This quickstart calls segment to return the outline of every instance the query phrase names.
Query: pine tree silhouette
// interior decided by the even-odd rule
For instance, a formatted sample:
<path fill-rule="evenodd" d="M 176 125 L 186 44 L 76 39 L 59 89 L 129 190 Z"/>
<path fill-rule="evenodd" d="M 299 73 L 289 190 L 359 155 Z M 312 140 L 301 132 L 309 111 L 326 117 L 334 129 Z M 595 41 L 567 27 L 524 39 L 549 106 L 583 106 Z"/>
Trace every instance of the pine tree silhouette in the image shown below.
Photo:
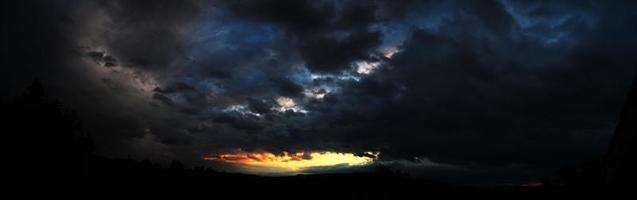
<path fill-rule="evenodd" d="M 93 144 L 88 134 L 82 127 L 82 123 L 75 112 L 63 106 L 59 101 L 46 99 L 43 84 L 36 78 L 21 96 L 17 97 L 13 102 L 6 104 L 5 112 L 3 117 L 7 123 L 7 130 L 6 134 L 10 134 L 13 151 L 14 164 L 20 178 L 18 182 L 31 187 L 36 187 L 54 193 L 72 193 L 76 185 L 78 185 L 85 168 L 85 164 L 93 149 Z"/>

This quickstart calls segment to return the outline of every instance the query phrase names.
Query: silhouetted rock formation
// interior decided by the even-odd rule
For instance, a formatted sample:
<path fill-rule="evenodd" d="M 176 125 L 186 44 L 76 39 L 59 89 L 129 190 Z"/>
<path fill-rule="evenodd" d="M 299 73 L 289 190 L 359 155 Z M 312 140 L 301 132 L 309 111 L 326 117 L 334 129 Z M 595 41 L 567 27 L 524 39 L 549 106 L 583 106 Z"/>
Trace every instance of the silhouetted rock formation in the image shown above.
<path fill-rule="evenodd" d="M 634 82 L 632 87 L 628 94 L 624 109 L 621 114 L 620 119 L 614 134 L 614 137 L 610 145 L 606 160 L 606 182 L 612 185 L 623 185 L 634 184 L 636 176 L 637 164 L 637 154 L 635 154 L 637 130 L 637 78 Z"/>

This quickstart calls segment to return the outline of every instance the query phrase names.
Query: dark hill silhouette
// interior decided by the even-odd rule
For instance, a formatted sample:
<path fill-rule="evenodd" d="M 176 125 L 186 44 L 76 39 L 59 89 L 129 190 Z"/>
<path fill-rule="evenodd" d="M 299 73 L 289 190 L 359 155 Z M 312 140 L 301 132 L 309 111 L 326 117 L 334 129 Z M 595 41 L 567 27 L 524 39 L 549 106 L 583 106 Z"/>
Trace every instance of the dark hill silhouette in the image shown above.
<path fill-rule="evenodd" d="M 17 177 L 8 181 L 21 188 L 18 192 L 22 198 L 41 196 L 52 198 L 62 197 L 66 199 L 266 199 L 460 199 L 476 198 L 497 199 L 574 199 L 595 197 L 608 199 L 613 188 L 603 182 L 603 166 L 606 164 L 621 175 L 634 172 L 625 166 L 622 160 L 634 155 L 634 139 L 628 146 L 632 151 L 621 150 L 621 156 L 617 156 L 612 146 L 608 162 L 594 161 L 573 169 L 567 168 L 560 171 L 560 181 L 554 182 L 549 181 L 540 187 L 513 186 L 483 187 L 459 186 L 417 178 L 385 168 L 379 168 L 376 172 L 368 173 L 325 174 L 272 177 L 226 173 L 203 167 L 188 168 L 178 161 L 174 161 L 166 168 L 147 160 L 139 161 L 131 159 L 106 158 L 92 154 L 93 146 L 90 136 L 82 126 L 77 114 L 57 101 L 46 98 L 42 84 L 36 80 L 24 94 L 10 102 L 3 104 L 3 120 L 10 131 L 5 132 L 9 139 L 5 143 L 13 143 L 12 151 L 8 151 L 14 161 L 5 165 L 11 166 L 10 172 Z M 625 130 L 634 130 L 635 110 L 635 88 L 634 86 L 617 132 Z M 613 145 L 624 138 L 618 136 Z M 615 175 L 611 175 L 610 180 L 615 181 Z M 627 182 L 635 179 L 620 179 Z M 623 153 L 633 151 L 629 156 Z M 630 161 L 634 167 L 634 157 Z"/>

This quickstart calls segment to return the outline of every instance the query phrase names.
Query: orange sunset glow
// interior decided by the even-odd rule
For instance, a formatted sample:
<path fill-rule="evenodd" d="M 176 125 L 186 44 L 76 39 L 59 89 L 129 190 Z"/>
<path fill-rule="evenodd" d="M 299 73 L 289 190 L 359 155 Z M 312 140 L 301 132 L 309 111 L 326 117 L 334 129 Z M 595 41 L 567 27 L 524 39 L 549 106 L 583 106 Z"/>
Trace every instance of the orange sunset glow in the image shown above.
<path fill-rule="evenodd" d="M 203 160 L 216 161 L 242 167 L 248 170 L 248 172 L 269 172 L 292 173 L 300 173 L 305 169 L 316 167 L 344 166 L 360 166 L 370 164 L 374 162 L 379 154 L 378 152 L 366 152 L 362 155 L 356 155 L 352 153 L 331 152 L 327 151 L 319 152 L 298 152 L 292 153 L 284 151 L 278 154 L 267 152 L 245 152 L 241 151 L 236 153 L 223 153 L 215 155 L 204 156 Z"/>

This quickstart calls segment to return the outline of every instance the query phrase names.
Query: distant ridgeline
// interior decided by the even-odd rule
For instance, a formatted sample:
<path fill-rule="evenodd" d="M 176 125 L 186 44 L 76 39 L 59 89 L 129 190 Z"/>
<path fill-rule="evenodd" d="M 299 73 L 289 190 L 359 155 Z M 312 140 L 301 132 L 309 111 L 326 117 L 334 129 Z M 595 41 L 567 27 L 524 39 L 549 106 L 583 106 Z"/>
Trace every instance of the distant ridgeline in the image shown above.
<path fill-rule="evenodd" d="M 606 183 L 613 185 L 623 185 L 634 184 L 635 178 L 637 177 L 635 172 L 637 169 L 637 155 L 635 151 L 637 144 L 636 138 L 637 134 L 637 76 L 627 96 L 626 102 L 618 123 L 605 160 L 606 170 Z"/>

